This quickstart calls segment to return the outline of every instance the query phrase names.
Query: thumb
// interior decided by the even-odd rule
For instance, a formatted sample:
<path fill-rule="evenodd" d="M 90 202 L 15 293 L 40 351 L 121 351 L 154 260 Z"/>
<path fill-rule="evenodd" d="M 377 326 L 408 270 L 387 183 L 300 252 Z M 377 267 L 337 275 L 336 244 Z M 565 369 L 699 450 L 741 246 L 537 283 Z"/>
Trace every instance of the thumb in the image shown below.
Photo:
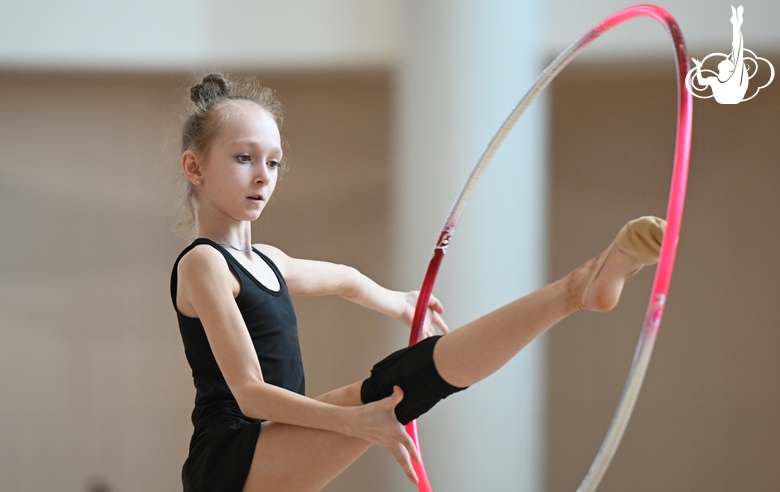
<path fill-rule="evenodd" d="M 393 393 L 390 398 L 393 405 L 394 406 L 398 405 L 403 399 L 404 395 L 403 390 L 397 385 L 393 387 Z"/>

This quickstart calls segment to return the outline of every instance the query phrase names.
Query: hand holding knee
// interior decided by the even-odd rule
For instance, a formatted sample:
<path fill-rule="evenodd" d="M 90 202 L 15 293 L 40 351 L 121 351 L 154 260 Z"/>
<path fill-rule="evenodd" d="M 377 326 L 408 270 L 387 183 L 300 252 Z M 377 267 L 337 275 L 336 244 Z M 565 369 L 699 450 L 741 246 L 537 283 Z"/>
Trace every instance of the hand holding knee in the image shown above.
<path fill-rule="evenodd" d="M 405 432 L 404 427 L 397 419 L 395 413 L 395 407 L 403 400 L 403 391 L 396 385 L 392 395 L 381 400 L 358 407 L 353 407 L 357 413 L 354 423 L 354 435 L 374 444 L 384 447 L 395 457 L 412 483 L 416 484 L 418 479 L 412 465 L 411 458 L 419 463 L 420 459 L 417 449 L 409 435 Z"/>

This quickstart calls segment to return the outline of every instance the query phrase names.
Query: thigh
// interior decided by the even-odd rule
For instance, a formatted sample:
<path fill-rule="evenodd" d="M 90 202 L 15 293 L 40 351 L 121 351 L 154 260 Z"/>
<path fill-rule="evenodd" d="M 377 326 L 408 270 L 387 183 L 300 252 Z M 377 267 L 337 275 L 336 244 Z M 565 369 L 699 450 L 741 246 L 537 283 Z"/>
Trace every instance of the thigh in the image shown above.
<path fill-rule="evenodd" d="M 318 491 L 342 472 L 370 447 L 370 443 L 361 439 L 323 430 L 295 426 L 270 422 L 265 422 L 257 442 L 254 457 L 243 492 L 253 492 Z M 322 395 L 316 399 L 333 404 L 345 406 L 353 406 L 362 404 L 359 395 L 360 382 Z"/>
<path fill-rule="evenodd" d="M 258 440 L 251 468 L 243 492 L 310 492 L 318 491 L 341 473 L 370 447 L 370 443 L 360 439 L 324 430 L 293 426 L 271 422 L 263 423 L 263 428 Z"/>

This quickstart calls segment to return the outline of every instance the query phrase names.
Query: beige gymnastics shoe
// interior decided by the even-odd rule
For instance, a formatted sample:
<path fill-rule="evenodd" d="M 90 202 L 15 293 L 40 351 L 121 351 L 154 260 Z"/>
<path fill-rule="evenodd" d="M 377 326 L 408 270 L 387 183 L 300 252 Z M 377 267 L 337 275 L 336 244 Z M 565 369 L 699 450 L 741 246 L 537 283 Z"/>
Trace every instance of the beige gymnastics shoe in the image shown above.
<path fill-rule="evenodd" d="M 590 278 L 585 286 L 581 300 L 583 306 L 598 311 L 607 311 L 611 309 L 617 304 L 623 284 L 639 271 L 645 265 L 651 265 L 657 263 L 666 226 L 666 221 L 657 217 L 647 216 L 632 220 L 623 226 L 610 246 L 599 257 Z M 636 266 L 630 269 L 625 275 L 621 282 L 601 295 L 591 303 L 586 302 L 594 282 L 601 272 L 607 259 L 614 248 L 616 248 L 630 257 Z"/>

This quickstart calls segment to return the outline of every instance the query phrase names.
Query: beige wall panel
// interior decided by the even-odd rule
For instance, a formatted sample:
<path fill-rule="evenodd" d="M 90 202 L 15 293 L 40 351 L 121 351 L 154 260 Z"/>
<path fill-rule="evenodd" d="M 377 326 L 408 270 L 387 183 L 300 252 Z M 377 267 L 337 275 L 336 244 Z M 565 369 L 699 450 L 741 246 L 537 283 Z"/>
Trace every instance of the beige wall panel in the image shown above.
<path fill-rule="evenodd" d="M 780 87 L 776 81 L 753 100 L 734 106 L 721 106 L 711 99 L 695 101 L 691 174 L 674 279 L 654 355 L 633 418 L 599 491 L 774 491 L 780 489 L 780 360 L 780 315 L 776 300 L 780 264 L 775 257 L 780 238 L 780 138 Z M 552 95 L 551 276 L 562 275 L 579 262 L 598 252 L 624 221 L 640 214 L 664 214 L 671 172 L 675 125 L 675 79 L 671 61 L 648 66 L 578 65 L 563 73 L 554 85 Z M 630 284 L 618 309 L 607 315 L 577 314 L 560 325 L 550 335 L 547 471 L 548 492 L 575 490 L 594 457 L 609 424 L 627 374 L 643 318 L 654 270 L 645 268 Z"/>
<path fill-rule="evenodd" d="M 187 77 L 24 74 L 0 73 L 0 382 L 0 491 L 180 491 L 180 470 L 187 451 L 194 391 L 169 299 L 168 282 L 171 264 L 186 242 L 173 236 L 165 214 L 178 152 L 178 134 Z M 287 108 L 286 133 L 292 167 L 256 231 L 256 240 L 273 242 L 294 255 L 350 263 L 381 280 L 387 279 L 384 245 L 388 154 L 388 81 L 384 73 L 331 76 L 303 74 L 268 78 Z M 304 299 L 298 305 L 309 391 L 312 395 L 362 378 L 392 338 L 393 324 L 340 300 Z M 339 479 L 330 490 L 378 490 L 391 457 L 372 451 L 359 465 Z"/>
<path fill-rule="evenodd" d="M 86 490 L 89 484 L 107 483 L 119 490 L 169 490 L 178 484 L 176 469 L 186 448 L 188 389 L 177 382 L 188 378 L 168 299 L 166 278 L 177 245 L 160 211 L 161 174 L 158 166 L 163 158 L 165 129 L 172 123 L 171 82 L 161 78 L 3 75 L 0 79 L 0 231 L 0 367 L 4 397 L 0 422 L 0 490 Z"/>

